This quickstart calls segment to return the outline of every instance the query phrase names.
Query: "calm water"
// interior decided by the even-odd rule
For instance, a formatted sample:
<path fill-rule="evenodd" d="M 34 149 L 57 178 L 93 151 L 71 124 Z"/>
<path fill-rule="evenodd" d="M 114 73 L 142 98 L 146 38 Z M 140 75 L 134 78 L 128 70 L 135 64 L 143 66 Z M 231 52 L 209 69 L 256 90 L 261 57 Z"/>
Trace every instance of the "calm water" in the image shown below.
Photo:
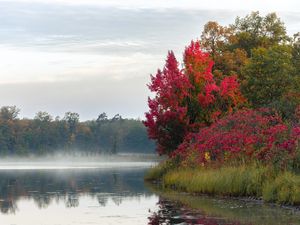
<path fill-rule="evenodd" d="M 155 187 L 144 184 L 143 175 L 152 163 L 114 163 L 88 164 L 61 166 L 51 164 L 43 165 L 18 163 L 18 165 L 7 164 L 0 166 L 0 225 L 90 225 L 94 224 L 107 225 L 111 224 L 138 225 L 198 224 L 212 225 L 219 224 L 300 224 L 300 217 L 299 213 L 275 207 L 267 206 L 251 202 L 235 201 L 223 199 L 216 199 L 205 197 L 198 197 L 181 194 L 164 193 Z"/>

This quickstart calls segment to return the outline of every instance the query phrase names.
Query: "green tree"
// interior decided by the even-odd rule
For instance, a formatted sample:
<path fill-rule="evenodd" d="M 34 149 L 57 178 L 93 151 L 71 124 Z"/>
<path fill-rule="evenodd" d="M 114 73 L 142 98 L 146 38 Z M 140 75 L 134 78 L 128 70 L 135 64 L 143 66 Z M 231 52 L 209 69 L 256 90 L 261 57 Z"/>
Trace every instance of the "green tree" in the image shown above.
<path fill-rule="evenodd" d="M 68 128 L 68 132 L 69 136 L 68 144 L 71 148 L 71 146 L 75 147 L 72 145 L 76 142 L 77 126 L 78 128 L 79 118 L 79 114 L 74 112 L 66 112 L 64 117 L 63 120 L 66 124 Z"/>
<path fill-rule="evenodd" d="M 17 121 L 20 110 L 15 106 L 2 106 L 0 110 L 0 124 L 1 122 L 0 130 L 0 148 L 4 154 L 11 154 L 9 155 L 15 154 L 16 150 L 17 142 L 19 138 L 19 136 L 18 129 L 16 120 Z"/>
<path fill-rule="evenodd" d="M 20 109 L 19 109 L 15 106 L 3 106 L 2 108 L 1 106 L 0 113 L 0 119 L 4 121 L 9 121 L 17 119 L 18 115 L 19 115 Z"/>
<path fill-rule="evenodd" d="M 52 138 L 54 137 L 53 132 L 53 128 L 52 123 L 51 123 L 53 119 L 51 115 L 49 113 L 40 111 L 40 112 L 36 113 L 36 115 L 33 120 L 32 123 L 34 135 L 34 139 L 32 140 L 34 144 L 32 146 L 32 151 L 33 149 L 37 152 L 35 153 L 41 154 L 46 152 L 49 153 L 52 151 L 55 145 L 55 140 Z"/>
<path fill-rule="evenodd" d="M 300 32 L 299 32 L 295 34 L 294 33 L 292 45 L 293 47 L 292 53 L 293 57 L 293 64 L 295 68 L 295 72 L 298 77 L 300 77 Z"/>
<path fill-rule="evenodd" d="M 34 118 L 35 120 L 43 122 L 50 122 L 54 119 L 53 118 L 48 112 L 45 112 L 39 111 Z"/>
<path fill-rule="evenodd" d="M 287 94 L 292 90 L 295 79 L 293 75 L 292 50 L 290 46 L 284 45 L 277 45 L 267 49 L 267 48 L 260 47 L 252 50 L 252 57 L 243 70 L 243 74 L 246 80 L 246 81 L 242 86 L 242 91 L 245 97 L 247 97 L 252 106 L 257 107 L 265 106 L 271 103 L 280 99 Z"/>
<path fill-rule="evenodd" d="M 286 33 L 286 29 L 283 22 L 277 17 L 276 13 L 272 13 L 268 14 L 264 17 L 260 15 L 258 11 L 257 12 L 253 12 L 249 15 L 243 18 L 237 17 L 234 25 L 231 26 L 235 29 L 236 43 L 233 43 L 235 48 L 239 48 L 244 49 L 247 53 L 250 58 L 252 49 L 260 47 L 268 48 L 274 45 L 285 43 L 290 40 Z"/>

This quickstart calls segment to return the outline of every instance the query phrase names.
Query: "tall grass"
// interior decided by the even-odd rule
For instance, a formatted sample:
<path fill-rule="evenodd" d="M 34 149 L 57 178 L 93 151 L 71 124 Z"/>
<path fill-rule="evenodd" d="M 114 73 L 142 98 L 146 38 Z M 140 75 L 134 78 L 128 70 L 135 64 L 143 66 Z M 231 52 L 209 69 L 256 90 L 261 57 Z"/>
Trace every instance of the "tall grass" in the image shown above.
<path fill-rule="evenodd" d="M 219 168 L 199 168 L 195 169 L 185 168 L 181 168 L 169 170 L 166 165 L 163 165 L 151 171 L 150 174 L 155 180 L 158 177 L 162 179 L 162 183 L 165 188 L 171 188 L 180 191 L 192 193 L 229 196 L 249 196 L 262 199 L 268 202 L 276 202 L 282 204 L 287 204 L 296 205 L 300 204 L 300 176 L 290 172 L 276 172 L 273 168 L 257 165 L 226 166 Z"/>
<path fill-rule="evenodd" d="M 263 194 L 263 198 L 265 201 L 272 202 L 277 202 L 281 204 L 285 204 L 300 205 L 300 176 L 292 173 L 290 172 L 284 172 L 276 177 L 274 180 L 269 180 L 264 183 Z"/>
<path fill-rule="evenodd" d="M 149 169 L 146 173 L 144 177 L 145 180 L 148 181 L 156 181 L 161 180 L 166 173 L 173 170 L 177 167 L 178 163 L 176 160 L 177 159 L 168 159 Z"/>
<path fill-rule="evenodd" d="M 175 187 L 183 191 L 210 194 L 216 194 L 234 196 L 253 196 L 259 197 L 262 193 L 262 184 L 268 173 L 267 168 L 261 167 L 251 167 L 241 166 L 239 167 L 225 167 L 217 169 L 191 169 L 171 171 L 165 175 L 163 182 L 166 187 Z"/>

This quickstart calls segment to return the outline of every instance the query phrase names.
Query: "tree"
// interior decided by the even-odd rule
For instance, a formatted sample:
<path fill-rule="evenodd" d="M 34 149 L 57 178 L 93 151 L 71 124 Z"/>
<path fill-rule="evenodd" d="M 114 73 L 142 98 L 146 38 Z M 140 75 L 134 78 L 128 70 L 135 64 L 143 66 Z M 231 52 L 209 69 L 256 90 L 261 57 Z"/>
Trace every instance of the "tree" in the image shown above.
<path fill-rule="evenodd" d="M 97 124 L 98 123 L 106 122 L 108 120 L 107 116 L 105 112 L 104 112 L 100 114 L 96 120 Z"/>
<path fill-rule="evenodd" d="M 9 121 L 14 120 L 18 117 L 20 110 L 21 109 L 19 109 L 15 106 L 3 106 L 2 108 L 1 106 L 0 113 L 0 119 L 4 121 Z"/>
<path fill-rule="evenodd" d="M 19 137 L 18 131 L 18 127 L 16 125 L 17 118 L 19 114 L 20 110 L 15 106 L 2 106 L 0 110 L 0 124 L 1 122 L 0 131 L 0 148 L 4 153 L 13 155 L 16 151 L 17 142 Z"/>
<path fill-rule="evenodd" d="M 208 22 L 205 26 L 201 38 L 201 42 L 207 52 L 211 54 L 215 63 L 213 67 L 213 72 L 217 77 L 217 83 L 227 75 L 236 74 L 242 86 L 242 92 L 246 96 L 253 107 L 268 106 L 277 109 L 284 119 L 291 119 L 296 106 L 300 103 L 299 100 L 300 92 L 299 88 L 300 82 L 300 54 L 299 33 L 295 34 L 293 38 L 288 37 L 284 23 L 280 20 L 274 12 L 263 16 L 257 12 L 253 12 L 243 18 L 237 17 L 234 24 L 227 27 L 219 25 L 217 22 Z"/>
<path fill-rule="evenodd" d="M 237 17 L 235 23 L 235 24 L 231 26 L 235 28 L 236 41 L 235 45 L 237 49 L 238 48 L 244 49 L 247 53 L 249 58 L 251 55 L 251 50 L 255 48 L 261 47 L 268 48 L 274 45 L 284 43 L 289 40 L 289 37 L 287 36 L 285 27 L 283 22 L 277 17 L 276 13 L 272 13 L 268 14 L 264 17 L 260 15 L 258 11 L 257 12 L 253 12 L 249 15 L 243 18 Z"/>
<path fill-rule="evenodd" d="M 71 133 L 74 133 L 76 130 L 76 125 L 78 124 L 79 120 L 79 114 L 74 112 L 66 112 L 64 117 L 63 120 L 66 121 L 69 127 Z"/>
<path fill-rule="evenodd" d="M 241 69 L 245 64 L 248 58 L 247 53 L 244 49 L 238 48 L 235 46 L 237 39 L 236 35 L 235 35 L 233 26 L 226 27 L 219 25 L 217 22 L 211 21 L 205 24 L 204 29 L 202 33 L 200 42 L 204 49 L 204 50 L 209 52 L 211 56 L 214 61 L 213 71 L 216 77 L 220 79 L 225 75 L 230 75 L 235 74 L 239 76 Z"/>
<path fill-rule="evenodd" d="M 40 112 L 36 113 L 36 115 L 34 119 L 37 120 L 45 122 L 51 122 L 53 119 L 53 117 L 47 112 L 38 111 Z"/>
<path fill-rule="evenodd" d="M 66 112 L 64 117 L 63 119 L 66 123 L 68 128 L 69 134 L 69 145 L 71 145 L 76 142 L 75 141 L 77 131 L 77 127 L 79 122 L 79 114 L 74 112 Z"/>
<path fill-rule="evenodd" d="M 248 60 L 247 54 L 245 50 L 240 48 L 237 48 L 231 51 L 229 50 L 224 51 L 221 55 L 216 55 L 215 60 L 214 75 L 215 73 L 218 77 L 223 78 L 224 75 L 237 75 L 240 81 L 243 81 L 243 76 L 242 78 L 241 72 L 244 66 L 245 66 L 249 59 Z"/>
<path fill-rule="evenodd" d="M 200 41 L 205 50 L 209 52 L 215 63 L 213 69 L 214 74 L 220 79 L 225 75 L 229 75 L 236 74 L 238 77 L 240 82 L 243 83 L 245 78 L 242 75 L 242 70 L 251 57 L 251 52 L 253 49 L 261 47 L 266 48 L 287 43 L 291 39 L 287 36 L 285 27 L 282 21 L 277 16 L 275 13 L 267 14 L 265 17 L 260 15 L 259 12 L 252 12 L 251 14 L 246 16 L 243 18 L 237 17 L 234 24 L 227 26 L 220 26 L 216 21 L 211 21 L 205 24 Z"/>
<path fill-rule="evenodd" d="M 112 122 L 117 121 L 122 121 L 122 119 L 121 115 L 117 114 L 111 119 Z"/>
<path fill-rule="evenodd" d="M 168 154 L 180 144 L 184 137 L 187 131 L 188 119 L 186 115 L 187 111 L 185 100 L 188 95 L 189 82 L 188 79 L 178 67 L 178 63 L 172 51 L 168 53 L 165 67 L 164 67 L 163 71 L 158 70 L 156 76 L 151 76 L 151 84 L 148 86 L 151 91 L 156 93 L 156 97 L 152 99 L 148 98 L 149 112 L 145 114 L 146 118 L 145 125 L 148 129 L 148 134 L 150 138 L 156 140 L 157 149 L 160 154 Z"/>
<path fill-rule="evenodd" d="M 16 119 L 19 111 L 16 107 L 2 107 L 2 115 L 0 115 L 0 155 L 50 154 L 56 151 L 64 151 L 69 154 L 72 150 L 77 150 L 84 154 L 88 154 L 109 153 L 114 154 L 119 151 L 136 152 L 152 152 L 153 148 L 153 142 L 148 139 L 146 130 L 141 121 L 125 119 L 118 114 L 109 120 L 105 113 L 100 114 L 98 118 L 94 120 L 82 122 L 79 121 L 79 115 L 76 113 L 68 112 L 63 119 L 56 117 L 54 121 L 53 118 L 49 113 L 40 111 L 35 115 L 34 119 Z"/>
<path fill-rule="evenodd" d="M 49 113 L 40 111 L 41 112 L 36 113 L 36 115 L 34 118 L 32 125 L 34 138 L 31 143 L 32 143 L 31 148 L 40 154 L 50 150 L 52 146 L 55 146 L 55 142 L 53 138 L 53 128 L 51 123 L 53 119 L 51 115 Z"/>
<path fill-rule="evenodd" d="M 171 154 L 178 146 L 189 132 L 197 132 L 200 126 L 208 125 L 218 118 L 224 115 L 240 105 L 244 100 L 239 90 L 239 85 L 235 76 L 229 76 L 220 81 L 219 86 L 216 82 L 212 73 L 213 62 L 208 53 L 202 51 L 200 47 L 200 43 L 192 41 L 190 45 L 185 49 L 184 56 L 184 67 L 181 71 L 178 67 L 178 62 L 175 57 L 173 52 L 169 52 L 167 57 L 166 64 L 163 70 L 158 70 L 156 76 L 151 76 L 151 82 L 148 89 L 156 93 L 155 97 L 148 99 L 149 110 L 146 114 L 146 120 L 144 123 L 148 131 L 149 137 L 156 140 L 157 149 L 160 154 Z"/>
<path fill-rule="evenodd" d="M 247 82 L 243 84 L 242 89 L 243 94 L 247 97 L 252 106 L 257 107 L 265 106 L 271 103 L 280 99 L 287 94 L 293 89 L 293 85 L 295 78 L 293 75 L 292 54 L 290 46 L 284 45 L 277 45 L 267 49 L 262 47 L 252 50 L 252 57 L 249 62 L 245 67 L 243 73 Z"/>
<path fill-rule="evenodd" d="M 295 68 L 295 73 L 299 78 L 300 76 L 300 32 L 299 32 L 295 34 L 294 33 L 292 45 L 293 46 L 292 53 L 292 61 Z"/>
<path fill-rule="evenodd" d="M 227 27 L 224 27 L 220 25 L 215 21 L 210 21 L 204 25 L 204 29 L 201 36 L 201 44 L 206 51 L 209 51 L 211 56 L 213 60 L 215 60 L 217 55 L 219 55 L 224 51 L 229 40 L 229 37 L 233 35 L 233 30 Z"/>

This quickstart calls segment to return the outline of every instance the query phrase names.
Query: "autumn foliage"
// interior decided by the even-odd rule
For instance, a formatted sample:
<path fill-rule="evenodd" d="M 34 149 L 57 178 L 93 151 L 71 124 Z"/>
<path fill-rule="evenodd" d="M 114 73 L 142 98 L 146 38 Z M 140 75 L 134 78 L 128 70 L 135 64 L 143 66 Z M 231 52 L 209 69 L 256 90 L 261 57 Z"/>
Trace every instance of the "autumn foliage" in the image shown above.
<path fill-rule="evenodd" d="M 149 137 L 156 141 L 158 153 L 181 158 L 181 163 L 189 165 L 193 163 L 197 165 L 204 165 L 210 162 L 228 162 L 258 161 L 278 166 L 282 168 L 292 164 L 293 168 L 300 168 L 300 148 L 298 144 L 300 136 L 299 62 L 299 34 L 295 34 L 293 39 L 288 37 L 283 23 L 274 12 L 263 17 L 257 12 L 253 12 L 244 18 L 237 18 L 234 24 L 225 27 L 212 20 L 205 25 L 199 41 L 193 41 L 185 48 L 182 64 L 177 61 L 172 51 L 169 52 L 163 69 L 158 71 L 155 76 L 151 76 L 150 91 L 154 93 L 154 97 L 148 99 L 149 111 L 144 122 L 147 128 Z"/>
<path fill-rule="evenodd" d="M 297 123 L 292 126 L 286 125 L 276 113 L 268 109 L 252 110 L 242 110 L 227 116 L 219 120 L 208 127 L 203 128 L 197 133 L 191 134 L 187 136 L 182 144 L 180 145 L 175 154 L 180 155 L 185 164 L 190 163 L 191 160 L 199 164 L 204 164 L 210 161 L 214 161 L 222 164 L 226 161 L 240 160 L 249 161 L 257 160 L 264 163 L 286 168 L 297 156 L 297 148 L 300 135 L 300 127 Z"/>
<path fill-rule="evenodd" d="M 194 41 L 184 50 L 182 68 L 178 63 L 173 52 L 169 52 L 164 69 L 158 71 L 156 75 L 151 77 L 150 89 L 155 95 L 147 101 L 150 109 L 146 114 L 145 124 L 150 138 L 156 141 L 158 153 L 170 156 L 168 160 L 151 170 L 146 177 L 147 180 L 161 179 L 164 187 L 195 193 L 215 194 L 241 196 L 255 196 L 270 201 L 287 204 L 299 204 L 300 140 L 300 63 L 300 33 L 295 34 L 293 38 L 288 37 L 284 25 L 274 12 L 263 17 L 258 12 L 254 12 L 244 18 L 237 18 L 234 24 L 224 27 L 212 20 L 205 25 L 200 41 Z"/>
<path fill-rule="evenodd" d="M 155 93 L 155 97 L 147 99 L 150 110 L 146 114 L 146 119 L 144 123 L 147 127 L 150 138 L 156 140 L 158 153 L 179 157 L 183 165 L 204 165 L 210 162 L 216 162 L 220 165 L 227 161 L 259 161 L 285 168 L 294 162 L 299 157 L 298 144 L 300 137 L 300 123 L 295 119 L 294 123 L 285 123 L 279 114 L 269 108 L 253 109 L 240 108 L 246 101 L 241 94 L 240 87 L 236 76 L 226 76 L 222 79 L 217 80 L 211 72 L 214 64 L 207 52 L 202 51 L 199 42 L 193 42 L 186 48 L 183 57 L 184 65 L 181 70 L 173 52 L 169 51 L 164 69 L 159 70 L 155 76 L 151 76 L 150 90 Z M 299 108 L 297 108 L 294 118 L 299 118 Z"/>
<path fill-rule="evenodd" d="M 245 101 L 240 92 L 236 76 L 228 76 L 217 82 L 212 72 L 212 68 L 214 63 L 207 52 L 202 51 L 199 41 L 193 41 L 185 50 L 183 59 L 184 63 L 183 69 L 179 68 L 179 64 L 172 51 L 169 52 L 167 58 L 165 66 L 162 70 L 158 70 L 155 76 L 151 76 L 151 82 L 149 86 L 150 91 L 155 93 L 155 97 L 148 99 L 149 110 L 146 114 L 146 120 L 144 123 L 148 130 L 149 137 L 157 141 L 157 149 L 160 154 L 171 154 L 180 145 L 187 135 L 198 131 L 200 127 L 208 126 L 219 118 L 231 112 L 242 105 Z"/>

